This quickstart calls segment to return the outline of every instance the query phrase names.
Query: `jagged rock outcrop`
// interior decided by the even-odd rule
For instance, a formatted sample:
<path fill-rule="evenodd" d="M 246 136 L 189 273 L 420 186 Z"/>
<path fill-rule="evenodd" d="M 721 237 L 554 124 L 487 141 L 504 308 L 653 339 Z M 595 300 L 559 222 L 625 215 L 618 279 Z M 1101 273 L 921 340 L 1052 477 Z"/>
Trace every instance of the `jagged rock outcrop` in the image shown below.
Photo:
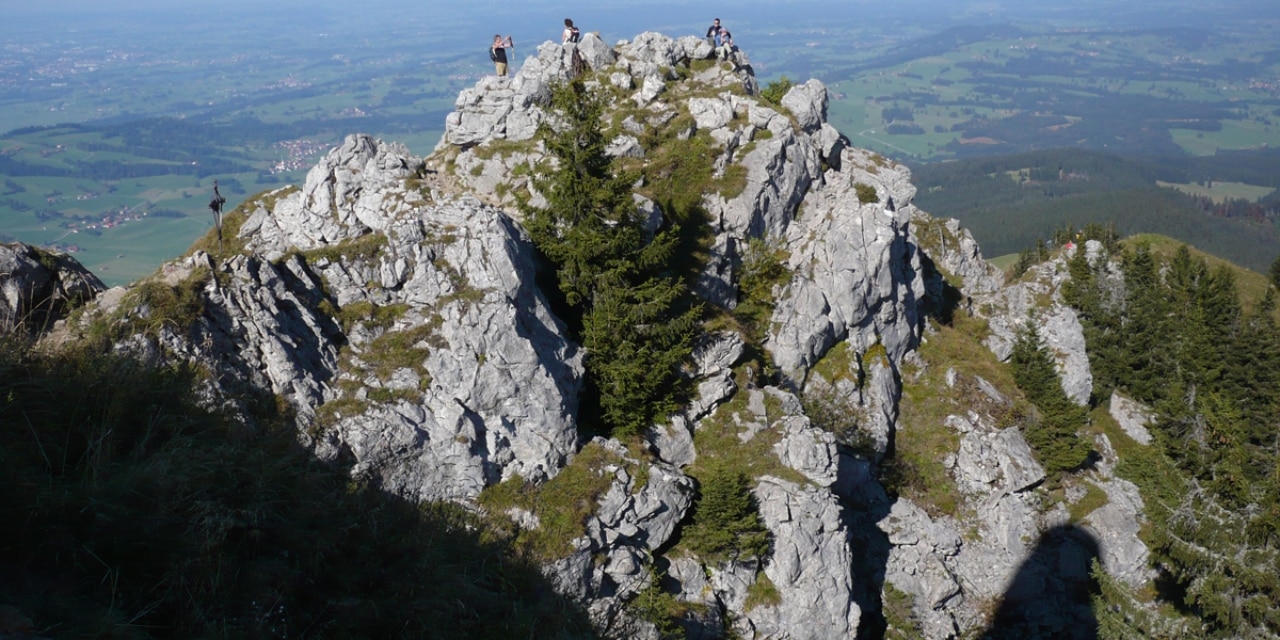
<path fill-rule="evenodd" d="M 563 593 L 569 594 L 586 604 L 589 612 L 599 627 L 618 637 L 650 637 L 651 627 L 633 619 L 624 609 L 627 602 L 654 579 L 650 561 L 654 552 L 670 540 L 693 502 L 694 484 L 690 478 L 674 467 L 661 462 L 647 463 L 632 458 L 618 441 L 598 439 L 596 443 L 625 463 L 608 465 L 602 472 L 611 475 L 612 481 L 599 500 L 596 512 L 586 522 L 586 535 L 572 542 L 574 550 L 570 555 L 551 564 L 547 572 Z M 629 466 L 634 469 L 647 464 L 647 471 L 643 480 L 627 470 Z"/>
<path fill-rule="evenodd" d="M 777 605 L 760 606 L 745 612 L 745 625 L 760 637 L 801 640 L 849 637 L 857 634 L 861 612 L 850 596 L 854 581 L 847 529 L 842 521 L 842 506 L 831 492 L 815 487 L 804 487 L 777 478 L 763 477 L 756 488 L 762 518 L 774 536 L 774 550 L 763 571 L 778 591 Z"/>
<path fill-rule="evenodd" d="M 414 186 L 423 164 L 401 146 L 353 135 L 322 159 L 299 190 L 275 192 L 250 205 L 238 236 L 249 252 L 218 263 L 200 253 L 168 269 L 170 284 L 186 282 L 201 289 L 206 309 L 188 330 L 165 327 L 158 340 L 171 355 L 200 363 L 214 373 L 220 397 L 235 397 L 242 383 L 283 398 L 314 437 L 321 455 L 352 458 L 355 472 L 376 479 L 388 490 L 421 500 L 474 499 L 483 488 L 515 474 L 535 482 L 555 475 L 577 449 L 576 408 L 582 373 L 581 358 L 533 281 L 536 270 L 530 243 L 506 215 L 470 199 L 441 199 Z"/>
<path fill-rule="evenodd" d="M 17 243 L 0 244 L 0 335 L 22 328 L 33 332 L 48 329 L 72 308 L 94 297 L 106 288 L 99 278 L 87 270 L 77 261 L 64 254 Z"/>
<path fill-rule="evenodd" d="M 1092 473 L 1091 481 L 1106 494 L 1107 502 L 1086 516 L 1085 528 L 1096 536 L 1103 566 L 1110 575 L 1136 588 L 1155 578 L 1155 572 L 1149 565 L 1150 551 L 1140 538 L 1139 532 L 1145 521 L 1145 506 L 1137 485 L 1114 474 L 1119 458 L 1105 435 L 1100 435 L 1097 440 L 1101 460 Z"/>
<path fill-rule="evenodd" d="M 1092 393 L 1093 379 L 1085 346 L 1083 327 L 1074 310 L 1061 300 L 1060 287 L 1069 277 L 1066 266 L 1067 255 L 1062 255 L 1031 268 L 1022 279 L 990 293 L 973 295 L 978 309 L 984 308 L 992 332 L 986 344 L 1002 360 L 1008 360 L 1018 333 L 1026 322 L 1033 322 L 1043 343 L 1055 359 L 1063 390 L 1071 400 L 1080 405 L 1087 404 Z M 1046 298 L 1049 304 L 1041 304 Z"/>
<path fill-rule="evenodd" d="M 598 437 L 590 445 L 604 462 L 589 470 L 608 485 L 583 503 L 582 532 L 543 567 L 558 590 L 580 600 L 602 632 L 611 637 L 657 638 L 657 628 L 628 605 L 665 573 L 665 594 L 694 608 L 680 620 L 692 637 L 811 638 L 853 637 L 881 616 L 881 582 L 907 595 L 924 637 L 947 638 L 978 633 L 1011 583 L 1052 583 L 1052 562 L 1079 560 L 1081 547 L 1042 553 L 1041 540 L 1093 536 L 1106 569 L 1133 586 L 1148 581 L 1146 548 L 1136 539 L 1144 506 L 1135 486 L 1117 477 L 1109 440 L 1097 441 L 1104 461 L 1047 507 L 1044 472 L 1017 426 L 1004 421 L 1017 391 L 949 369 L 943 395 L 965 384 L 979 399 L 929 420 L 958 445 L 935 453 L 963 503 L 949 513 L 886 491 L 877 478 L 903 430 L 923 426 L 902 424 L 903 377 L 922 376 L 927 317 L 959 306 L 989 321 L 991 351 L 1006 359 L 1018 326 L 1033 318 L 1058 362 L 1069 397 L 1086 403 L 1092 386 L 1080 322 L 1058 293 L 1066 275 L 1064 260 L 1052 260 L 1008 287 L 958 222 L 934 220 L 911 204 L 916 191 L 907 168 L 855 147 L 827 122 L 828 91 L 815 80 L 791 88 L 777 105 L 762 101 L 746 55 L 715 63 L 703 39 L 647 33 L 612 47 L 588 33 L 575 47 L 543 43 L 512 78 L 486 78 L 460 95 L 432 158 L 414 158 L 403 146 L 354 134 L 323 158 L 297 189 L 280 189 L 246 203 L 231 257 L 197 253 L 165 266 L 154 282 L 197 292 L 201 305 L 193 317 L 174 322 L 138 288 L 101 295 L 86 315 L 126 333 L 117 346 L 153 361 L 180 359 L 203 367 L 205 401 L 241 411 L 248 423 L 263 399 L 291 418 L 319 455 L 352 463 L 352 472 L 413 500 L 452 500 L 484 512 L 480 492 L 503 482 L 532 492 L 586 457 L 577 425 L 584 359 L 538 288 L 535 252 L 508 206 L 522 190 L 537 204 L 527 178 L 545 159 L 536 131 L 555 119 L 547 110 L 551 86 L 582 68 L 625 116 L 610 120 L 610 156 L 643 163 L 654 139 L 698 140 L 710 149 L 712 178 L 733 188 L 703 194 L 707 259 L 693 289 L 725 315 L 738 305 L 744 248 L 754 242 L 777 251 L 789 277 L 775 286 L 764 342 L 748 344 L 731 319 L 698 340 L 683 372 L 692 389 L 688 404 L 633 442 Z M 772 549 L 766 558 L 705 559 L 681 545 L 681 529 L 695 515 L 699 473 L 725 459 L 744 468 Z M 1141 443 L 1143 414 L 1116 397 L 1111 411 Z M 1106 503 L 1080 518 L 1067 512 L 1091 488 L 1106 494 Z M 667 223 L 658 203 L 636 196 L 650 234 Z M 545 522 L 534 510 L 506 509 L 519 531 L 537 531 Z M 41 294 L 50 301 L 97 294 L 92 283 Z M 21 287 L 11 275 L 0 287 L 10 310 Z M 1037 612 L 1067 620 L 1079 612 L 1049 608 Z"/>
<path fill-rule="evenodd" d="M 886 579 L 898 589 L 914 597 L 915 609 L 927 637 L 947 637 L 957 629 L 970 629 L 982 621 L 982 604 L 1000 596 L 1029 550 L 1029 544 L 1048 524 L 1040 519 L 1038 498 L 1029 491 L 1042 481 L 1045 475 L 1017 428 L 994 428 L 987 416 L 973 413 L 967 416 L 949 416 L 946 425 L 960 435 L 960 449 L 945 460 L 958 487 L 976 511 L 971 523 L 962 523 L 950 517 L 931 518 L 923 509 L 907 500 L 899 500 L 892 504 L 889 517 L 880 523 L 891 543 Z"/>
<path fill-rule="evenodd" d="M 715 177 L 735 165 L 746 177 L 739 193 L 705 193 L 702 203 L 711 220 L 710 256 L 694 290 L 705 300 L 728 310 L 737 305 L 737 273 L 745 244 L 757 240 L 782 251 L 791 279 L 775 289 L 775 306 L 765 345 L 785 384 L 798 391 L 821 395 L 848 412 L 877 458 L 889 451 L 898 425 L 902 365 L 919 345 L 926 313 L 950 312 L 946 305 L 958 304 L 992 321 L 991 348 L 1004 359 L 1017 327 L 1031 317 L 1039 318 L 1042 337 L 1057 358 L 1067 394 L 1079 403 L 1087 402 L 1092 387 L 1080 324 L 1069 307 L 1059 302 L 1041 311 L 1039 300 L 1056 297 L 1065 269 L 1042 267 L 1035 277 L 1005 288 L 1003 276 L 983 260 L 976 241 L 954 221 L 936 221 L 911 205 L 915 192 L 907 169 L 853 147 L 826 122 L 827 93 L 816 80 L 792 88 L 776 106 L 733 90 L 749 68 L 707 67 L 678 82 L 675 67 L 708 54 L 697 37 L 674 40 L 651 33 L 619 45 L 617 61 L 601 71 L 608 85 L 628 92 L 625 107 L 645 107 L 647 115 L 627 115 L 609 151 L 616 157 L 644 158 L 636 142 L 653 129 L 681 122 L 678 138 L 704 134 L 716 145 Z M 798 405 L 769 418 L 763 391 L 744 387 L 728 368 L 736 357 L 710 368 L 698 357 L 697 393 L 684 414 L 650 433 L 649 444 L 661 459 L 685 467 L 700 459 L 697 436 L 745 393 L 746 411 L 733 410 L 744 443 L 772 432 L 774 457 L 812 483 L 804 510 L 823 514 L 827 504 L 842 523 L 856 521 L 850 503 L 895 514 L 878 525 L 890 542 L 886 569 L 891 582 L 914 597 L 926 637 L 946 637 L 984 624 L 984 603 L 998 598 L 1039 536 L 1064 521 L 1061 510 L 1042 513 L 1036 489 L 1045 476 L 1017 429 L 996 427 L 988 415 L 954 415 L 947 422 L 962 443 L 946 462 L 976 514 L 972 521 L 938 520 L 904 500 L 888 501 L 859 461 L 840 453 L 831 435 L 815 429 Z M 741 612 L 759 566 L 736 563 L 695 570 L 688 559 L 676 559 L 668 572 L 681 599 L 739 615 L 740 632 L 786 638 L 800 619 L 821 634 L 858 626 L 860 606 L 816 614 L 803 588 L 782 598 L 781 609 Z M 849 540 L 876 538 L 876 533 L 820 524 L 824 517 L 796 518 L 795 530 L 767 517 L 779 547 L 798 554 L 802 565 L 827 562 L 840 575 L 850 574 L 855 563 L 824 559 L 811 543 L 819 529 L 844 539 L 823 549 L 848 555 Z M 500 200 L 507 199 L 485 177 L 536 164 L 537 150 L 500 152 L 487 158 L 475 148 L 443 142 L 436 152 L 456 157 L 459 179 Z M 841 603 L 865 598 L 856 582 L 828 575 L 823 585 Z M 796 497 L 762 479 L 762 513 Z M 766 561 L 764 574 L 787 580 L 798 576 Z M 997 405 L 1010 401 L 984 380 L 978 383 Z M 725 623 L 714 614 L 693 626 L 704 631 Z M 505 183 L 508 193 L 527 184 L 516 178 Z M 695 96 L 684 92 L 680 81 L 701 87 Z M 939 269 L 961 279 L 947 285 Z M 976 526 L 977 540 L 964 542 Z M 1121 532 L 1119 523 L 1101 528 Z"/>
<path fill-rule="evenodd" d="M 677 66 L 713 57 L 704 40 L 694 37 L 674 39 L 661 34 L 648 32 L 609 48 L 595 34 L 584 34 L 582 42 L 575 45 L 542 44 L 535 55 L 527 57 L 513 78 L 487 77 L 460 94 L 445 124 L 445 131 L 433 155 L 458 167 L 455 175 L 471 191 L 490 202 L 513 205 L 516 192 L 528 188 L 527 175 L 542 156 L 537 142 L 533 139 L 540 123 L 548 122 L 546 108 L 550 99 L 550 86 L 572 77 L 574 51 L 584 59 L 587 69 L 602 76 L 603 80 L 591 80 L 627 92 L 626 102 L 645 109 L 646 115 L 628 118 L 609 149 L 613 156 L 642 157 L 644 150 L 637 137 L 650 128 L 664 126 L 682 110 L 695 108 L 658 99 L 670 82 L 678 79 Z M 745 54 L 737 53 L 733 64 L 714 65 L 698 75 L 698 83 L 754 94 L 758 89 Z M 709 109 L 718 116 L 703 116 L 704 124 L 716 122 L 727 113 L 720 99 L 711 99 L 699 109 Z M 498 153 L 483 148 L 494 140 L 509 143 Z M 534 192 L 531 199 L 536 205 L 540 196 Z"/>

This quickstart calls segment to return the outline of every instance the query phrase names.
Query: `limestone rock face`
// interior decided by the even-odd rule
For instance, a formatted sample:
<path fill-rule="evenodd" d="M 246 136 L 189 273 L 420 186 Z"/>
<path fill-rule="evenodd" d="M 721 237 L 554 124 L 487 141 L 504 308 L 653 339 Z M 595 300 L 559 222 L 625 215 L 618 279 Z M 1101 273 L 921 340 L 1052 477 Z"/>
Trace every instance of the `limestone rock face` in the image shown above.
<path fill-rule="evenodd" d="M 1147 426 L 1154 417 L 1154 412 L 1149 408 L 1137 402 L 1124 397 L 1118 393 L 1112 393 L 1109 405 L 1111 415 L 1130 438 L 1143 445 L 1148 445 L 1153 441 Z"/>
<path fill-rule="evenodd" d="M 921 245 L 928 247 L 929 255 L 936 263 L 961 279 L 962 289 L 971 296 L 994 293 L 1005 285 L 1003 274 L 982 257 L 981 249 L 968 230 L 961 227 L 958 220 L 951 219 L 935 221 L 917 210 L 918 220 L 926 227 L 940 224 L 940 228 L 927 228 L 916 233 Z"/>
<path fill-rule="evenodd" d="M 106 289 L 100 279 L 67 255 L 18 243 L 0 244 L 0 335 L 21 328 L 31 331 L 47 330 L 72 307 L 91 299 Z"/>
<path fill-rule="evenodd" d="M 306 182 L 300 190 L 281 197 L 271 211 L 261 207 L 243 225 L 239 234 L 251 251 L 262 253 L 270 260 L 279 259 L 288 249 L 309 250 L 356 238 L 374 231 L 385 232 L 394 219 L 411 211 L 412 202 L 396 202 L 393 194 L 405 192 L 404 182 L 421 163 L 411 158 L 406 148 L 396 143 L 381 143 L 366 135 L 351 135 L 341 145 L 328 153 L 307 175 Z"/>
<path fill-rule="evenodd" d="M 582 373 L 580 350 L 568 340 L 535 283 L 533 249 L 519 227 L 504 214 L 470 199 L 435 200 L 410 183 L 423 164 L 400 147 L 363 136 L 352 136 L 322 159 L 299 190 L 272 194 L 251 212 L 239 235 L 251 253 L 216 264 L 202 253 L 173 267 L 172 281 L 182 281 L 202 269 L 217 272 L 202 285 L 207 310 L 185 336 L 177 333 L 163 340 L 169 352 L 219 371 L 220 396 L 230 398 L 242 382 L 284 399 L 314 439 L 320 455 L 352 459 L 355 471 L 376 479 L 388 490 L 419 500 L 472 499 L 486 486 L 515 474 L 535 482 L 554 476 L 577 449 L 576 411 Z"/>
<path fill-rule="evenodd" d="M 1145 505 L 1137 486 L 1131 482 L 1117 477 L 1114 471 L 1119 459 L 1105 435 L 1100 435 L 1097 441 L 1102 459 L 1090 480 L 1107 494 L 1107 503 L 1087 515 L 1084 527 L 1096 538 L 1101 561 L 1109 574 L 1136 588 L 1155 578 L 1155 572 L 1149 565 L 1150 551 L 1138 535 L 1145 520 Z"/>
<path fill-rule="evenodd" d="M 467 147 L 495 140 L 525 141 L 532 138 L 545 117 L 544 107 L 550 97 L 550 85 L 571 77 L 574 55 L 580 56 L 587 68 L 594 70 L 605 68 L 614 62 L 616 55 L 595 33 L 586 33 L 576 45 L 559 45 L 548 41 L 539 46 L 535 55 L 527 57 L 512 78 L 487 76 L 470 89 L 462 91 L 455 103 L 455 111 L 447 116 L 445 132 L 438 149 L 448 145 Z"/>
<path fill-rule="evenodd" d="M 278 190 L 248 202 L 236 240 L 244 252 L 218 258 L 201 253 L 167 264 L 155 278 L 164 285 L 196 288 L 204 307 L 193 321 L 135 333 L 116 346 L 149 361 L 184 360 L 211 372 L 201 396 L 252 423 L 264 403 L 297 420 L 300 439 L 385 489 L 413 500 L 450 500 L 481 511 L 480 491 L 516 476 L 536 488 L 586 459 L 578 426 L 585 360 L 538 287 L 539 259 L 511 209 L 518 195 L 539 203 L 529 178 L 548 159 L 536 132 L 556 119 L 547 109 L 552 85 L 586 68 L 591 89 L 606 96 L 608 153 L 626 163 L 645 163 L 664 151 L 654 140 L 696 142 L 719 189 L 703 191 L 705 263 L 693 287 L 718 324 L 698 340 L 680 372 L 689 388 L 687 402 L 637 439 L 595 439 L 605 463 L 593 471 L 608 487 L 583 505 L 582 533 L 542 568 L 556 589 L 581 603 L 606 638 L 659 638 L 659 629 L 627 604 L 654 585 L 691 609 L 679 622 L 691 637 L 844 638 L 878 622 L 885 583 L 907 596 L 924 638 L 966 637 L 979 633 L 1010 585 L 1076 584 L 1083 545 L 1046 548 L 1041 543 L 1092 536 L 1107 570 L 1135 587 L 1148 582 L 1147 551 L 1137 536 L 1145 508 L 1136 487 L 1114 474 L 1118 458 L 1105 436 L 1094 444 L 1102 460 L 1051 495 L 1035 453 L 1008 418 L 1018 393 L 952 362 L 942 365 L 946 388 L 925 390 L 952 402 L 942 411 L 916 411 L 904 382 L 920 384 L 934 365 L 921 345 L 942 331 L 932 319 L 950 303 L 989 322 L 988 349 L 1004 360 L 1022 323 L 1034 321 L 1055 357 L 1069 397 L 1085 404 L 1093 387 L 1080 322 L 1058 293 L 1067 276 L 1063 259 L 1050 260 L 1011 285 L 983 259 L 976 241 L 955 221 L 937 221 L 911 204 L 916 193 L 907 168 L 854 146 L 827 122 L 827 88 L 813 80 L 791 88 L 778 105 L 762 101 L 745 53 L 714 63 L 705 40 L 646 33 L 611 47 L 589 33 L 574 47 L 544 42 L 511 78 L 486 78 L 460 94 L 434 156 L 414 159 L 402 145 L 354 134 L 318 162 L 300 187 Z M 773 550 L 766 558 L 705 559 L 681 545 L 681 528 L 697 517 L 698 482 L 709 466 L 727 461 L 745 472 Z M 0 245 L 0 329 L 9 329 L 40 300 L 90 298 L 102 289 L 84 277 L 42 275 L 39 257 Z M 892 456 L 917 430 L 926 431 L 954 506 L 880 485 Z M 749 251 L 766 250 L 786 271 L 770 290 L 771 316 L 748 330 L 736 315 Z M 157 312 L 133 291 L 102 294 L 89 307 L 100 317 L 135 322 Z M 634 201 L 651 237 L 672 221 L 641 180 Z M 1146 414 L 1116 397 L 1110 407 L 1127 434 L 1144 443 Z M 530 508 L 506 513 L 522 529 L 537 529 L 547 520 Z M 1108 500 L 1087 514 L 1075 513 L 1082 499 L 1102 492 Z M 1042 615 L 1069 620 L 1080 612 L 1045 610 Z M 1054 562 L 1069 567 L 1065 579 L 1054 577 Z"/>
<path fill-rule="evenodd" d="M 853 576 L 847 529 L 841 519 L 842 509 L 837 498 L 829 492 L 815 488 L 806 488 L 780 479 L 764 477 L 756 488 L 762 519 L 775 537 L 775 549 L 763 572 L 779 591 L 778 605 L 758 607 L 746 612 L 746 623 L 758 636 L 771 638 L 820 639 L 856 636 L 861 614 L 859 607 L 846 595 L 853 591 Z"/>
<path fill-rule="evenodd" d="M 919 305 L 925 293 L 917 254 L 896 213 L 885 209 L 883 202 L 892 196 L 905 210 L 914 192 L 905 169 L 879 169 L 875 175 L 866 170 L 874 165 L 868 154 L 849 149 L 844 152 L 846 170 L 840 173 L 828 170 L 823 187 L 812 190 L 804 201 L 803 214 L 789 226 L 785 238 L 793 275 L 775 310 L 769 345 L 780 368 L 793 379 L 802 380 L 809 369 L 837 342 L 846 341 L 859 353 L 865 353 L 879 343 L 895 363 L 916 344 L 920 326 Z M 881 201 L 863 204 L 858 200 L 857 184 L 876 186 Z"/>
<path fill-rule="evenodd" d="M 781 101 L 782 105 L 794 115 L 804 131 L 812 133 L 826 123 L 827 115 L 828 98 L 825 86 L 819 81 L 812 79 L 803 84 L 794 86 L 784 95 Z"/>
<path fill-rule="evenodd" d="M 1030 269 L 1027 276 L 1020 281 L 988 294 L 975 294 L 974 299 L 980 308 L 985 305 L 990 309 L 988 318 L 992 333 L 987 342 L 988 347 L 1003 361 L 1011 354 L 1019 330 L 1027 322 L 1034 322 L 1043 343 L 1054 357 L 1064 391 L 1071 400 L 1080 405 L 1086 404 L 1092 394 L 1093 378 L 1085 348 L 1083 328 L 1074 310 L 1061 301 L 1060 286 L 1067 280 L 1066 257 L 1060 256 Z M 1037 301 L 1046 298 L 1052 300 L 1048 306 L 1042 308 Z"/>

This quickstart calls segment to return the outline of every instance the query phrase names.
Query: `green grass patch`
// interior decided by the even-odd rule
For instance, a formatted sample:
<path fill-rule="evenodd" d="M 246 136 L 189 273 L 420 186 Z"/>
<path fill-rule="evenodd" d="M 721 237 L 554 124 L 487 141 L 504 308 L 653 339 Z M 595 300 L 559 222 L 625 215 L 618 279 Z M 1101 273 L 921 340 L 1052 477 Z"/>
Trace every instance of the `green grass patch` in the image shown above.
<path fill-rule="evenodd" d="M 556 477 L 541 485 L 534 485 L 517 476 L 485 489 L 479 499 L 480 504 L 494 513 L 501 513 L 513 507 L 531 512 L 539 519 L 539 527 L 532 529 L 521 529 L 515 533 L 515 544 L 539 560 L 548 561 L 566 557 L 573 551 L 572 541 L 584 535 L 588 518 L 596 513 L 599 499 L 612 484 L 614 476 L 609 467 L 623 466 L 624 462 L 621 457 L 596 443 L 588 443 Z"/>
<path fill-rule="evenodd" d="M 431 348 L 445 348 L 449 345 L 436 333 L 444 320 L 439 316 L 433 316 L 428 323 L 401 331 L 388 331 L 373 339 L 359 354 L 361 359 L 370 365 L 370 371 L 381 379 L 386 379 L 398 369 L 410 369 L 420 373 Z"/>
<path fill-rule="evenodd" d="M 493 139 L 471 148 L 471 153 L 481 160 L 488 160 L 498 157 L 506 158 L 516 153 L 528 153 L 537 149 L 535 140 L 515 141 L 504 139 Z"/>
<path fill-rule="evenodd" d="M 310 436 L 319 437 L 329 428 L 334 426 L 342 419 L 360 415 L 369 409 L 370 403 L 366 400 L 360 399 L 350 394 L 324 403 L 317 408 L 317 420 L 310 430 Z"/>
<path fill-rule="evenodd" d="M 781 401 L 763 391 L 766 416 L 757 416 L 748 407 L 750 392 L 740 391 L 728 402 L 722 405 L 709 417 L 700 422 L 694 434 L 694 441 L 698 456 L 697 461 L 685 471 L 698 479 L 718 465 L 726 469 L 740 471 L 753 479 L 769 475 L 802 484 L 808 484 L 808 479 L 798 472 L 782 464 L 772 449 L 781 438 L 781 432 L 772 426 L 773 421 L 783 416 Z M 764 421 L 768 426 L 744 443 L 740 436 L 750 423 L 755 423 Z"/>
<path fill-rule="evenodd" d="M 205 308 L 204 288 L 213 278 L 212 272 L 206 268 L 198 268 L 182 280 L 172 285 L 166 284 L 158 276 L 140 282 L 127 293 L 119 306 L 109 315 L 97 314 L 89 317 L 73 313 L 74 322 L 86 327 L 85 336 L 95 344 L 108 344 L 135 334 L 159 337 L 166 328 L 181 335 L 202 316 Z"/>
<path fill-rule="evenodd" d="M 882 613 L 885 619 L 886 627 L 884 638 L 888 640 L 924 640 L 925 636 L 920 627 L 920 623 L 913 610 L 914 598 L 886 581 L 883 586 L 881 596 Z"/>
<path fill-rule="evenodd" d="M 756 580 L 748 588 L 747 595 L 743 607 L 744 611 L 749 612 L 760 606 L 776 606 L 781 603 L 781 595 L 776 586 L 763 571 L 756 574 Z"/>
<path fill-rule="evenodd" d="M 362 236 L 326 246 L 298 252 L 309 264 L 317 264 L 323 261 L 340 264 L 343 260 L 356 261 L 371 260 L 377 257 L 388 244 L 387 236 L 377 232 L 372 232 Z"/>
<path fill-rule="evenodd" d="M 337 311 L 335 318 L 343 328 L 344 333 L 349 333 L 356 324 L 360 324 L 371 330 L 385 330 L 394 325 L 395 321 L 403 317 L 410 308 L 407 304 L 378 305 L 367 301 L 358 301 L 346 305 Z"/>
<path fill-rule="evenodd" d="M 988 330 L 984 321 L 958 312 L 951 327 L 933 323 L 919 352 L 927 364 L 923 371 L 904 371 L 903 393 L 893 456 L 884 460 L 881 480 L 891 494 L 909 498 L 933 514 L 960 515 L 963 500 L 952 478 L 942 462 L 946 455 L 959 449 L 959 436 L 943 423 L 949 415 L 979 410 L 989 413 L 1000 427 L 1016 420 L 1013 407 L 1001 407 L 981 392 L 973 376 L 981 376 L 1016 403 L 1021 396 L 1009 372 L 981 342 Z M 958 374 L 956 388 L 946 386 L 945 377 L 948 368 L 955 368 Z"/>
<path fill-rule="evenodd" d="M 991 265 L 1003 272 L 1008 272 L 1019 260 L 1019 254 L 1007 254 L 992 258 L 987 260 Z"/>
<path fill-rule="evenodd" d="M 1105 491 L 1092 482 L 1082 481 L 1086 494 L 1075 502 L 1068 505 L 1071 521 L 1075 523 L 1083 523 L 1090 513 L 1108 504 L 1109 499 Z"/>
<path fill-rule="evenodd" d="M 1256 149 L 1268 144 L 1274 145 L 1280 138 L 1280 132 L 1275 127 L 1264 125 L 1251 120 L 1222 119 L 1220 130 L 1210 132 L 1186 129 L 1170 129 L 1169 131 L 1174 143 L 1191 155 L 1210 156 L 1224 150 Z"/>
<path fill-rule="evenodd" d="M 863 383 L 860 372 L 862 368 L 859 361 L 858 355 L 849 342 L 842 341 L 827 351 L 811 370 L 820 375 L 829 382 L 834 384 L 839 381 L 851 381 L 857 383 L 860 389 Z"/>

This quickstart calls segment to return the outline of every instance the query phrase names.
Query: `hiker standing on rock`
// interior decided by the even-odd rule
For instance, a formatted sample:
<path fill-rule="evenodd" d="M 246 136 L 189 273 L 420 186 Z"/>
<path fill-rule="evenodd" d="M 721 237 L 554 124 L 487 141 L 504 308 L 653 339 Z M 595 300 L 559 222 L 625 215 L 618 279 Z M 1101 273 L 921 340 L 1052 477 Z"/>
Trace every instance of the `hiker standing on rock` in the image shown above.
<path fill-rule="evenodd" d="M 493 43 L 490 49 L 490 58 L 495 64 L 496 74 L 500 77 L 507 77 L 508 73 L 508 62 L 506 48 L 514 48 L 512 39 L 509 34 L 505 40 L 498 34 L 495 33 Z"/>
<path fill-rule="evenodd" d="M 565 17 L 564 22 L 565 27 L 562 33 L 562 45 L 569 44 L 577 44 L 580 40 L 580 32 L 571 19 Z"/>

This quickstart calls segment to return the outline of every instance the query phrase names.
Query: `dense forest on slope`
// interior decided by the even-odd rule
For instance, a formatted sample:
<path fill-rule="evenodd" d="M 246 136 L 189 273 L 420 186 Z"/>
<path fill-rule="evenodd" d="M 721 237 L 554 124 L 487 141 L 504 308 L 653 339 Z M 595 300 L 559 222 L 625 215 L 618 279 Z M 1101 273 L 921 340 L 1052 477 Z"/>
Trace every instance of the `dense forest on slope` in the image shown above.
<path fill-rule="evenodd" d="M 1265 269 L 1280 251 L 1280 237 L 1275 226 L 1280 218 L 1280 193 L 1274 191 L 1255 202 L 1226 197 L 1215 200 L 1163 186 L 1159 183 L 1193 186 L 1211 181 L 1255 185 L 1264 191 L 1280 187 L 1280 151 L 1232 152 L 1209 158 L 1177 157 L 1142 159 L 1081 150 L 1054 150 L 912 167 L 919 191 L 915 204 L 936 216 L 957 218 L 974 234 L 988 257 L 1019 252 L 1067 224 L 1079 228 L 1091 222 L 1110 224 L 1123 236 L 1146 232 L 1162 233 L 1259 272 Z"/>
<path fill-rule="evenodd" d="M 1206 637 L 1273 637 L 1280 632 L 1280 475 L 1275 461 L 1280 441 L 1280 334 L 1272 314 L 1277 300 L 1274 286 L 1251 308 L 1241 304 L 1235 271 L 1224 265 L 1213 267 L 1183 246 L 1167 256 L 1144 242 L 1135 242 L 1118 253 L 1118 272 L 1103 259 L 1090 262 L 1081 250 L 1067 263 L 1072 279 L 1063 289 L 1064 299 L 1077 310 L 1084 325 L 1095 383 L 1093 399 L 1100 404 L 1117 391 L 1155 408 L 1151 448 L 1117 441 L 1122 460 L 1118 472 L 1141 487 L 1151 525 L 1145 533 L 1157 572 L 1158 599 L 1176 609 L 1162 619 L 1125 603 L 1113 588 L 1098 606 L 1103 638 L 1174 637 L 1180 622 L 1192 621 Z"/>

